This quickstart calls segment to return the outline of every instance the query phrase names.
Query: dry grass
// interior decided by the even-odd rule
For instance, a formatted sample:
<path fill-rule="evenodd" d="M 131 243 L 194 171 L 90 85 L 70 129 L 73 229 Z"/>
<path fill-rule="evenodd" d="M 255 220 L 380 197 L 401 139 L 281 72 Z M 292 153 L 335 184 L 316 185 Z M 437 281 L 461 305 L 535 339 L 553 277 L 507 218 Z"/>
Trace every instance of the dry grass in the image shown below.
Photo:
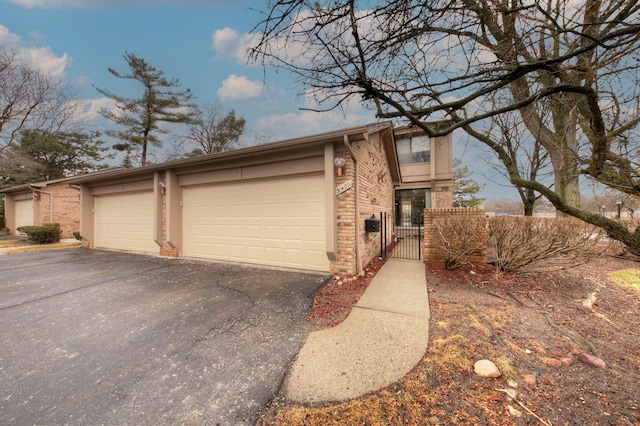
<path fill-rule="evenodd" d="M 10 247 L 25 246 L 30 244 L 26 241 L 22 240 L 1 240 L 0 243 L 0 248 L 6 248 Z"/>
<path fill-rule="evenodd" d="M 618 271 L 609 274 L 609 278 L 614 282 L 620 286 L 626 289 L 630 290 L 634 292 L 638 295 L 640 295 L 640 269 L 626 269 Z"/>
<path fill-rule="evenodd" d="M 78 248 L 82 245 L 81 241 L 76 243 L 58 243 L 42 245 L 32 245 L 10 246 L 0 246 L 2 249 L 2 253 L 8 254 L 12 254 L 26 252 L 32 252 L 54 250 L 74 248 Z M 7 247 L 9 248 L 2 248 Z"/>
<path fill-rule="evenodd" d="M 305 406 L 286 404 L 281 407 L 272 407 L 268 415 L 259 421 L 259 425 L 405 425 L 479 424 L 512 424 L 508 418 L 503 418 L 501 405 L 504 397 L 493 388 L 504 387 L 503 381 L 514 371 L 507 353 L 494 344 L 487 341 L 483 330 L 477 330 L 481 338 L 473 339 L 455 332 L 453 324 L 459 324 L 461 320 L 470 320 L 467 309 L 459 305 L 442 305 L 436 309 L 438 318 L 451 318 L 453 322 L 439 321 L 436 325 L 439 330 L 436 336 L 431 338 L 426 356 L 401 382 L 364 397 L 340 403 L 318 406 Z M 480 358 L 491 358 L 506 374 L 500 379 L 478 379 L 473 372 L 473 363 Z M 503 312 L 498 312 L 494 317 L 505 318 Z"/>

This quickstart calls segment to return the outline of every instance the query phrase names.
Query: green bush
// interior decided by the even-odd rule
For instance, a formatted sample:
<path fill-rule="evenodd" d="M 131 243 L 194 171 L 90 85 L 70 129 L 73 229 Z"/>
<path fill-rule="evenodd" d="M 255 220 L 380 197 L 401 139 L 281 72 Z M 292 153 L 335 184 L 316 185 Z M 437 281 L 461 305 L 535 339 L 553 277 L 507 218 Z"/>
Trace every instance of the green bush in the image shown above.
<path fill-rule="evenodd" d="M 4 216 L 0 216 L 0 229 L 4 229 L 5 227 L 5 218 Z"/>
<path fill-rule="evenodd" d="M 33 242 L 37 244 L 49 244 L 59 242 L 61 232 L 59 227 L 53 226 L 24 226 L 17 228 L 17 230 L 26 233 L 28 236 L 29 241 Z"/>
<path fill-rule="evenodd" d="M 81 232 L 75 231 L 74 230 L 73 235 L 76 239 L 76 240 L 81 241 L 82 241 L 82 237 L 80 233 Z"/>

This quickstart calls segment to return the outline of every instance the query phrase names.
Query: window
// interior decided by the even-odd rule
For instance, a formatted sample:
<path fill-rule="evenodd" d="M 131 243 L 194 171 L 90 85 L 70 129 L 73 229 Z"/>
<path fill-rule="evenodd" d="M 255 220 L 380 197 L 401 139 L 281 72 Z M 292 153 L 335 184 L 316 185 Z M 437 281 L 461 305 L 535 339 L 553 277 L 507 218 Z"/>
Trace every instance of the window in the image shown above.
<path fill-rule="evenodd" d="M 430 162 L 430 142 L 428 136 L 418 136 L 416 137 L 412 137 L 396 140 L 396 146 L 399 163 L 400 165 L 416 163 L 426 163 Z"/>

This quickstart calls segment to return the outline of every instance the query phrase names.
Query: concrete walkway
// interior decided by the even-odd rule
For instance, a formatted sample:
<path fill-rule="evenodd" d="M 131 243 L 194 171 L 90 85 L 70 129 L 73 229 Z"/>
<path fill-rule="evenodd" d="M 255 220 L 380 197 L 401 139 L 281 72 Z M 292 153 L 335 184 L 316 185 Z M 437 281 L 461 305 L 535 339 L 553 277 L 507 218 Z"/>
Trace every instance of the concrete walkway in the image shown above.
<path fill-rule="evenodd" d="M 288 398 L 297 402 L 314 403 L 344 400 L 361 396 L 396 382 L 407 374 L 424 356 L 428 343 L 429 319 L 429 308 L 424 263 L 419 261 L 389 259 L 377 274 L 346 320 L 335 327 L 311 333 L 300 352 L 285 383 L 285 393 Z"/>

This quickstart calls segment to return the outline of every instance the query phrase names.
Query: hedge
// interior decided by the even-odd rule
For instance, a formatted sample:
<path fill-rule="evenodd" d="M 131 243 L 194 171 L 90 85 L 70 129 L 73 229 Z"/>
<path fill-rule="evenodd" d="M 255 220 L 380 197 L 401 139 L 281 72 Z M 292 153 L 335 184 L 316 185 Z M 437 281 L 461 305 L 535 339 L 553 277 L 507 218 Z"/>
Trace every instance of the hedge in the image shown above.
<path fill-rule="evenodd" d="M 59 227 L 55 226 L 24 226 L 17 228 L 18 231 L 25 232 L 28 236 L 29 241 L 39 244 L 48 244 L 55 243 L 59 242 L 61 232 Z"/>

